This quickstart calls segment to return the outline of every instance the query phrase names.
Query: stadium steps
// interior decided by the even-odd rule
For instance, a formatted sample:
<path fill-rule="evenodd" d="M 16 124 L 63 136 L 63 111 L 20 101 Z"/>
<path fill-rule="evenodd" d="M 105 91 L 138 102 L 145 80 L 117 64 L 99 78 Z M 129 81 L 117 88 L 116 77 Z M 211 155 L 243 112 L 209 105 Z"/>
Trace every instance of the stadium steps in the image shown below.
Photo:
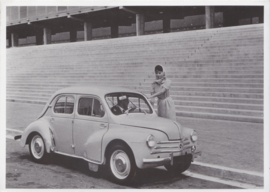
<path fill-rule="evenodd" d="M 156 78 L 153 71 L 155 64 L 162 64 L 166 70 L 166 76 L 173 81 L 170 92 L 175 102 L 177 115 L 178 116 L 263 123 L 263 24 L 222 28 L 145 36 L 72 43 L 16 48 L 7 50 L 7 101 L 45 104 L 52 93 L 60 88 L 75 85 L 89 84 L 100 85 L 117 85 L 134 89 L 148 95 L 151 89 L 150 84 Z"/>

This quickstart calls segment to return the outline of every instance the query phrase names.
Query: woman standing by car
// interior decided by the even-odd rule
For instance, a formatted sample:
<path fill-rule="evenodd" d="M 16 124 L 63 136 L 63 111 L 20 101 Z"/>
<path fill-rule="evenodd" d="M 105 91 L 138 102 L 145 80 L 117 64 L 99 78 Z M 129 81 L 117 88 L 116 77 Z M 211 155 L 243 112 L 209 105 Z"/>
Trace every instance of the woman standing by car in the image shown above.
<path fill-rule="evenodd" d="M 152 84 L 153 92 L 151 92 L 150 100 L 157 96 L 158 100 L 157 106 L 158 110 L 158 116 L 170 119 L 176 121 L 176 117 L 175 108 L 174 102 L 170 96 L 169 91 L 169 90 L 171 86 L 171 80 L 167 78 L 166 78 L 164 69 L 163 68 L 161 65 L 157 65 L 155 68 L 156 79 Z"/>

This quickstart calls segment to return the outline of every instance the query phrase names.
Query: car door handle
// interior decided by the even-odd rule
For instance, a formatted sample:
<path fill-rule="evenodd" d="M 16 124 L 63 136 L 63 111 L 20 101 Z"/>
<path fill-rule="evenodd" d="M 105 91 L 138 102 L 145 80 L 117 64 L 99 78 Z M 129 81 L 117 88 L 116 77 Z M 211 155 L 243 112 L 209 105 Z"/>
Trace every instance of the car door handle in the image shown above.
<path fill-rule="evenodd" d="M 108 126 L 105 124 L 100 124 L 100 128 L 106 128 Z"/>
<path fill-rule="evenodd" d="M 51 118 L 51 122 L 54 122 L 54 118 Z"/>

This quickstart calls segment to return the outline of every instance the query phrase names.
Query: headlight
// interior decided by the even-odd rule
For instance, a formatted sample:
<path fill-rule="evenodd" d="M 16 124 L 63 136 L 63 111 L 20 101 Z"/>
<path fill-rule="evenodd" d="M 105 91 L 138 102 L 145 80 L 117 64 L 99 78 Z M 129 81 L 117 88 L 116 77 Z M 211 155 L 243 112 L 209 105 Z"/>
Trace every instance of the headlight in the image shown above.
<path fill-rule="evenodd" d="M 148 146 L 148 147 L 153 148 L 156 144 L 155 137 L 153 135 L 149 135 L 146 140 L 146 142 Z"/>
<path fill-rule="evenodd" d="M 191 139 L 193 142 L 197 141 L 197 132 L 195 131 L 194 130 L 191 134 Z"/>

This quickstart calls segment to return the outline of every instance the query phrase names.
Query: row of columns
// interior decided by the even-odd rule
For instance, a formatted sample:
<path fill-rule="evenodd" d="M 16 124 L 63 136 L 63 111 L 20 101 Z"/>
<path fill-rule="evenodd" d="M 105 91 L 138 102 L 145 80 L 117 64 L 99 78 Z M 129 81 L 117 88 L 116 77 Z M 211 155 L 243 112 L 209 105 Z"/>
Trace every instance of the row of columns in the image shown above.
<path fill-rule="evenodd" d="M 51 38 L 52 32 L 50 28 L 44 27 L 43 26 L 43 31 L 38 31 L 36 34 L 36 44 L 38 45 L 47 44 L 51 44 Z M 214 26 L 214 17 L 215 19 L 214 7 L 209 6 L 205 6 L 205 17 L 206 29 L 213 28 Z M 145 15 L 141 13 L 136 13 L 136 34 L 137 36 L 144 35 L 145 27 Z M 87 41 L 92 40 L 92 22 L 90 21 L 84 21 L 84 41 Z M 111 38 L 117 38 L 118 36 L 118 24 L 116 19 L 112 17 L 111 24 Z M 166 33 L 170 32 L 170 18 L 165 16 L 163 20 L 163 32 Z M 18 34 L 16 33 L 11 33 L 11 38 L 10 43 L 11 47 L 14 47 L 18 46 Z M 70 30 L 70 42 L 76 42 L 77 40 L 77 30 L 74 28 Z"/>
<path fill-rule="evenodd" d="M 38 45 L 42 45 L 51 44 L 51 29 L 47 28 L 43 28 L 43 31 L 37 31 L 36 34 L 36 44 Z M 9 45 L 12 47 L 17 47 L 19 43 L 18 33 L 11 33 L 9 41 Z"/>
<path fill-rule="evenodd" d="M 205 9 L 205 25 L 206 29 L 214 28 L 214 20 L 215 16 L 214 7 L 210 6 L 206 6 Z"/>
<path fill-rule="evenodd" d="M 88 21 L 86 22 L 84 22 L 84 39 L 85 41 L 92 40 L 92 23 Z"/>

